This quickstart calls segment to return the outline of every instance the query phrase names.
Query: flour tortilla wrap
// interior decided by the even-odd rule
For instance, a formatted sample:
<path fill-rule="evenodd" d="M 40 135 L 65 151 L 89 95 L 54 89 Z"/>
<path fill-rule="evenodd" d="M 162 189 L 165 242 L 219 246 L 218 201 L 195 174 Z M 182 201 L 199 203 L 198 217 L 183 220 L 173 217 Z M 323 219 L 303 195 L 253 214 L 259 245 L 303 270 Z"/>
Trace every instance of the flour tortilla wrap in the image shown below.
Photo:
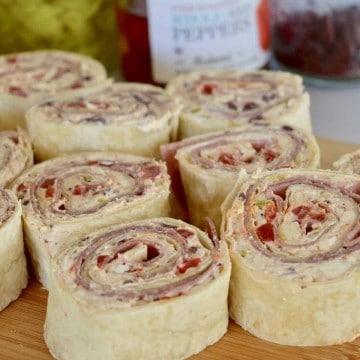
<path fill-rule="evenodd" d="M 256 336 L 269 341 L 288 345 L 313 346 L 337 344 L 353 340 L 360 334 L 360 294 L 358 290 L 360 283 L 360 176 L 344 174 L 327 170 L 289 169 L 275 171 L 242 184 L 234 192 L 224 218 L 222 236 L 229 245 L 233 268 L 229 296 L 230 316 L 242 327 Z"/>
<path fill-rule="evenodd" d="M 11 302 L 17 299 L 20 295 L 22 290 L 26 287 L 28 278 L 26 259 L 24 251 L 21 217 L 21 206 L 13 193 L 8 190 L 0 189 L 0 251 L 1 259 L 0 268 L 0 310 L 2 310 Z"/>
<path fill-rule="evenodd" d="M 235 184 L 242 169 L 248 175 L 261 170 L 272 170 L 282 168 L 305 167 L 313 168 L 319 166 L 319 148 L 315 139 L 311 134 L 287 125 L 268 126 L 264 125 L 254 125 L 196 136 L 177 142 L 162 146 L 163 156 L 169 163 L 168 167 L 173 179 L 172 184 L 176 185 L 181 181 L 184 191 L 191 223 L 201 228 L 205 225 L 204 220 L 206 216 L 212 218 L 219 229 L 221 221 L 221 215 L 220 206 Z M 181 180 L 175 177 L 181 175 Z M 182 190 L 174 189 L 179 192 Z"/>
<path fill-rule="evenodd" d="M 37 51 L 9 54 L 0 56 L 0 130 L 13 130 L 19 125 L 25 127 L 25 114 L 28 109 L 37 103 L 45 101 L 53 97 L 62 98 L 66 98 L 88 93 L 101 88 L 111 83 L 107 76 L 105 69 L 101 63 L 89 57 L 69 52 L 54 50 L 41 50 Z"/>
<path fill-rule="evenodd" d="M 19 175 L 27 168 L 33 165 L 33 152 L 29 137 L 25 131 L 19 127 L 15 130 L 1 131 L 0 134 L 0 187 L 6 187 Z"/>
<path fill-rule="evenodd" d="M 309 95 L 305 90 L 300 76 L 285 72 L 260 70 L 256 71 L 221 71 L 195 72 L 179 75 L 169 82 L 167 86 L 167 91 L 174 96 L 182 107 L 179 119 L 178 139 L 217 130 L 257 123 L 284 124 L 297 127 L 310 132 L 312 128 L 309 107 Z"/>
<path fill-rule="evenodd" d="M 133 83 L 117 83 L 96 93 L 70 99 L 49 101 L 34 107 L 26 115 L 26 122 L 33 144 L 37 160 L 45 160 L 66 153 L 80 151 L 119 151 L 144 156 L 159 157 L 159 145 L 170 142 L 173 133 L 177 127 L 178 107 L 173 100 L 162 88 L 149 85 Z"/>
<path fill-rule="evenodd" d="M 350 153 L 347 153 L 343 155 L 333 163 L 333 167 L 338 171 L 360 175 L 360 149 Z"/>
<path fill-rule="evenodd" d="M 228 318 L 227 297 L 230 274 L 230 264 L 226 244 L 215 237 L 211 240 L 204 232 L 184 222 L 170 218 L 154 218 L 106 228 L 77 241 L 54 258 L 45 325 L 45 341 L 55 359 L 70 360 L 96 360 L 100 359 L 117 360 L 174 360 L 187 358 L 220 339 L 227 332 Z"/>
<path fill-rule="evenodd" d="M 59 157 L 38 164 L 23 173 L 12 185 L 23 205 L 23 219 L 25 239 L 36 275 L 44 286 L 48 287 L 50 260 L 61 248 L 71 242 L 75 238 L 102 227 L 126 221 L 168 215 L 169 180 L 165 164 L 151 159 L 126 154 L 105 152 L 90 152 Z"/>

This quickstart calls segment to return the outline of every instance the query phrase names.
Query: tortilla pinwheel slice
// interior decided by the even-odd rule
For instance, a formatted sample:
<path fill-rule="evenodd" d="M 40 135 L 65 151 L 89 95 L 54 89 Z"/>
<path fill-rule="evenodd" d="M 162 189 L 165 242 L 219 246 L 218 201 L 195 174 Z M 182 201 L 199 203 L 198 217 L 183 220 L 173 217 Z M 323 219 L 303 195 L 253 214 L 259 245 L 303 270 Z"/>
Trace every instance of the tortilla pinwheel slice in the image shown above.
<path fill-rule="evenodd" d="M 174 360 L 187 358 L 219 340 L 227 332 L 228 318 L 227 296 L 230 274 L 230 260 L 225 242 L 218 240 L 212 232 L 212 239 L 202 231 L 184 222 L 170 218 L 155 218 L 110 227 L 78 239 L 54 258 L 45 325 L 45 341 L 54 358 L 65 360 L 96 360 L 100 359 L 117 360 Z"/>
<path fill-rule="evenodd" d="M 180 197 L 185 195 L 191 223 L 201 228 L 205 226 L 204 217 L 211 217 L 219 229 L 221 221 L 221 205 L 234 186 L 242 169 L 248 175 L 261 170 L 272 170 L 282 168 L 305 167 L 313 168 L 319 166 L 319 148 L 315 139 L 311 134 L 287 125 L 268 126 L 264 125 L 254 125 L 196 136 L 175 143 L 171 143 L 162 147 L 163 158 L 168 161 L 168 169 L 173 178 L 172 183 Z M 184 194 L 180 194 L 182 190 L 180 185 L 183 185 Z"/>
<path fill-rule="evenodd" d="M 29 137 L 25 131 L 18 127 L 16 130 L 0 131 L 0 187 L 6 187 L 23 171 L 27 168 L 33 165 L 33 152 L 31 143 Z"/>
<path fill-rule="evenodd" d="M 333 163 L 333 166 L 337 171 L 341 171 L 347 173 L 351 173 L 355 174 L 360 175 L 360 149 L 350 153 L 347 153 L 343 155 Z"/>
<path fill-rule="evenodd" d="M 235 189 L 226 201 L 228 209 L 225 213 L 222 236 L 228 243 L 233 267 L 229 296 L 230 317 L 238 324 L 257 337 L 280 344 L 306 346 L 315 346 L 337 344 L 353 340 L 360 334 L 360 294 L 358 290 L 360 282 L 360 176 L 340 173 L 327 170 L 290 169 L 275 171 L 258 178 L 254 178 Z"/>
<path fill-rule="evenodd" d="M 41 50 L 37 51 L 8 54 L 0 56 L 0 130 L 13 130 L 19 125 L 25 127 L 25 113 L 32 106 L 39 103 L 54 97 L 61 98 L 72 97 L 77 95 L 89 93 L 110 84 L 112 80 L 108 79 L 104 66 L 99 62 L 89 57 L 74 53 L 56 50 Z"/>
<path fill-rule="evenodd" d="M 168 215 L 168 201 L 170 181 L 167 173 L 165 164 L 151 159 L 126 154 L 105 152 L 90 152 L 59 157 L 38 164 L 23 173 L 12 185 L 22 203 L 25 240 L 37 278 L 47 289 L 49 282 L 50 259 L 64 246 L 76 238 L 102 227 L 127 221 Z"/>
<path fill-rule="evenodd" d="M 170 141 L 173 133 L 176 132 L 178 111 L 178 107 L 173 100 L 162 88 L 149 85 L 133 83 L 117 83 L 96 93 L 64 100 L 54 100 L 46 102 L 32 108 L 26 115 L 26 123 L 33 143 L 36 159 L 45 160 L 65 153 L 81 151 L 119 151 L 144 156 L 159 157 L 159 146 Z"/>
<path fill-rule="evenodd" d="M 21 206 L 13 193 L 8 190 L 0 189 L 0 253 L 1 257 L 0 270 L 0 310 L 2 310 L 13 301 L 17 299 L 20 295 L 22 290 L 26 287 L 28 278 L 26 259 L 24 251 L 23 238 L 21 219 Z"/>
<path fill-rule="evenodd" d="M 257 71 L 223 71 L 193 72 L 179 75 L 169 82 L 167 86 L 167 91 L 174 96 L 182 107 L 179 118 L 179 126 L 178 135 L 179 139 L 200 134 L 223 129 L 257 123 L 282 124 L 298 127 L 310 132 L 312 128 L 309 107 L 309 95 L 305 90 L 300 76 L 285 72 L 261 70 Z"/>

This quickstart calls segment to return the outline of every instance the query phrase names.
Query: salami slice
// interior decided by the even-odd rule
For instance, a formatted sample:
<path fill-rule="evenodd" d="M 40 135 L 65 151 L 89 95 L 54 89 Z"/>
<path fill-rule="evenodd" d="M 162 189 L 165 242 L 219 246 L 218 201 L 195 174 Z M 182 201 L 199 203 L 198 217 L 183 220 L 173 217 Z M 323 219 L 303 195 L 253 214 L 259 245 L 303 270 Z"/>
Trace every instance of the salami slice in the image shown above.
<path fill-rule="evenodd" d="M 230 261 L 225 243 L 216 239 L 212 240 L 203 232 L 184 222 L 169 218 L 155 218 L 110 227 L 80 238 L 54 258 L 53 269 L 45 325 L 45 340 L 54 358 L 66 360 L 79 359 L 137 360 L 184 359 L 220 339 L 227 330 L 228 319 L 227 296 L 230 274 Z"/>
<path fill-rule="evenodd" d="M 44 160 L 65 153 L 79 151 L 96 151 L 111 150 L 125 152 L 143 156 L 159 157 L 159 146 L 170 141 L 172 133 L 176 131 L 178 110 L 174 101 L 162 88 L 149 85 L 131 83 L 117 83 L 99 92 L 81 97 L 64 100 L 55 100 L 46 102 L 31 109 L 25 116 L 37 159 Z"/>
<path fill-rule="evenodd" d="M 0 248 L 1 261 L 0 264 L 0 310 L 2 310 L 11 302 L 17 299 L 20 296 L 22 289 L 26 288 L 28 276 L 24 250 L 21 217 L 21 207 L 15 196 L 12 192 L 0 188 L 0 239 L 1 243 Z"/>
<path fill-rule="evenodd" d="M 237 181 L 241 169 L 248 175 L 260 170 L 272 170 L 282 168 L 305 167 L 317 167 L 319 163 L 319 148 L 314 137 L 306 132 L 286 125 L 269 126 L 263 125 L 253 125 L 196 136 L 174 143 L 162 147 L 163 157 L 169 162 L 168 167 L 172 178 L 172 185 L 180 198 L 183 187 L 191 222 L 200 228 L 204 228 L 204 217 L 211 217 L 219 229 L 221 221 L 221 213 L 220 206 Z"/>
<path fill-rule="evenodd" d="M 55 50 L 45 50 L 41 51 L 26 52 L 0 56 L 0 130 L 15 129 L 17 125 L 25 126 L 25 121 L 24 116 L 27 110 L 32 106 L 53 97 L 69 97 L 90 92 L 109 84 L 111 80 L 107 78 L 106 71 L 101 63 L 95 60 L 85 56 L 73 53 Z"/>
<path fill-rule="evenodd" d="M 360 297 L 358 289 L 360 278 L 360 176 L 340 173 L 327 170 L 290 169 L 275 171 L 259 178 L 254 178 L 234 190 L 223 224 L 223 237 L 229 244 L 233 267 L 229 297 L 230 301 L 230 316 L 242 327 L 260 338 L 281 344 L 307 346 L 329 345 L 353 340 L 360 332 Z"/>
<path fill-rule="evenodd" d="M 301 128 L 307 131 L 311 131 L 311 120 L 309 110 L 309 95 L 304 90 L 301 77 L 286 72 L 264 71 L 228 71 L 196 72 L 180 75 L 168 83 L 167 91 L 174 96 L 182 107 L 179 119 L 179 125 L 178 138 L 182 138 L 217 130 L 254 123 L 284 124 Z"/>
<path fill-rule="evenodd" d="M 126 221 L 168 215 L 169 180 L 165 164 L 146 158 L 118 153 L 100 152 L 69 155 L 39 163 L 23 173 L 12 185 L 22 203 L 25 240 L 30 252 L 32 262 L 37 278 L 48 288 L 48 277 L 50 258 L 54 255 L 73 238 L 105 226 Z"/>

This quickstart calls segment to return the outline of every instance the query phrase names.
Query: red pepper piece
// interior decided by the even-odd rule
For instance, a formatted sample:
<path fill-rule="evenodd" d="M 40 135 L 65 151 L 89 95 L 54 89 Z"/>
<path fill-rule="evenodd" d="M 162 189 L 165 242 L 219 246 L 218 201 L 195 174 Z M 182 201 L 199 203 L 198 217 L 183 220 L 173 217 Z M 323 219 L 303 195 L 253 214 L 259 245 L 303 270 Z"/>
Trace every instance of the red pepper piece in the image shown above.
<path fill-rule="evenodd" d="M 110 258 L 108 255 L 101 255 L 97 257 L 97 265 L 100 269 L 101 268 L 109 262 Z"/>
<path fill-rule="evenodd" d="M 256 229 L 256 233 L 258 237 L 262 242 L 273 241 L 274 241 L 274 232 L 272 224 L 266 223 L 260 226 Z"/>
<path fill-rule="evenodd" d="M 218 86 L 214 84 L 205 84 L 202 89 L 202 93 L 207 95 L 211 95 L 213 94 L 213 90 Z"/>
<path fill-rule="evenodd" d="M 236 163 L 235 157 L 232 154 L 226 153 L 221 153 L 218 159 L 218 161 L 224 163 L 222 164 L 235 165 Z"/>
<path fill-rule="evenodd" d="M 9 92 L 13 95 L 21 96 L 22 97 L 27 97 L 27 93 L 20 87 L 16 86 L 9 86 Z"/>
<path fill-rule="evenodd" d="M 266 221 L 270 223 L 276 217 L 277 213 L 277 208 L 275 204 L 276 203 L 271 202 L 266 205 L 265 212 L 265 217 Z"/>
<path fill-rule="evenodd" d="M 195 258 L 188 260 L 184 260 L 182 264 L 177 266 L 177 268 L 178 272 L 182 274 L 186 272 L 189 268 L 198 266 L 201 262 L 201 259 L 199 258 Z"/>
<path fill-rule="evenodd" d="M 48 197 L 53 197 L 55 193 L 55 187 L 51 185 L 46 189 L 45 194 L 45 196 Z"/>

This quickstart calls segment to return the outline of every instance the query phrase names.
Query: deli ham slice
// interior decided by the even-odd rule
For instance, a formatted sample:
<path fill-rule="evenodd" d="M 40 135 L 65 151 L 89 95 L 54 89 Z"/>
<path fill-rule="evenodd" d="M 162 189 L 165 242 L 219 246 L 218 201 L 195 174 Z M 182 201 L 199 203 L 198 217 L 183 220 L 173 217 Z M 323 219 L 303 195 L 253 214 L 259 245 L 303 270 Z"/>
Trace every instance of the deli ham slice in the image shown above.
<path fill-rule="evenodd" d="M 54 258 L 45 325 L 45 341 L 54 358 L 66 360 L 77 359 L 139 360 L 185 359 L 217 341 L 226 333 L 228 322 L 227 296 L 230 276 L 230 261 L 226 245 L 223 241 L 213 241 L 202 231 L 182 221 L 169 218 L 154 218 L 105 228 L 78 239 Z"/>
<path fill-rule="evenodd" d="M 229 296 L 230 316 L 237 323 L 252 334 L 265 340 L 281 344 L 303 346 L 316 346 L 336 344 L 354 340 L 360 333 L 360 298 L 358 290 L 360 275 L 360 176 L 326 170 L 306 169 L 284 169 L 263 174 L 235 187 L 226 202 L 227 206 L 222 226 L 222 238 L 226 240 L 229 246 L 233 267 Z"/>
<path fill-rule="evenodd" d="M 44 160 L 66 153 L 80 151 L 119 151 L 144 156 L 159 157 L 159 145 L 170 142 L 177 127 L 178 106 L 174 101 L 162 88 L 145 84 L 129 83 L 117 83 L 98 92 L 79 97 L 63 100 L 54 100 L 43 103 L 31 109 L 26 115 L 26 121 L 33 144 L 35 153 L 37 159 Z"/>
<path fill-rule="evenodd" d="M 48 287 L 49 282 L 50 260 L 62 247 L 71 242 L 73 237 L 77 237 L 102 227 L 126 221 L 168 215 L 169 208 L 168 201 L 170 183 L 164 163 L 138 156 L 109 152 L 91 152 L 63 156 L 40 163 L 27 170 L 12 184 L 12 188 L 22 202 L 25 239 L 36 275 L 44 286 Z"/>
<path fill-rule="evenodd" d="M 301 77 L 287 72 L 261 70 L 257 71 L 219 71 L 193 72 L 179 75 L 169 82 L 167 86 L 167 91 L 176 98 L 181 107 L 178 134 L 179 139 L 204 133 L 234 127 L 257 123 L 282 124 L 298 127 L 308 131 L 312 129 L 309 107 L 309 95 L 304 89 Z"/>
<path fill-rule="evenodd" d="M 40 50 L 42 51 L 23 52 L 0 56 L 0 130 L 13 130 L 19 125 L 25 127 L 25 113 L 32 106 L 40 102 L 45 101 L 55 96 L 59 98 L 70 97 L 91 92 L 110 84 L 112 81 L 108 79 L 105 69 L 101 63 L 93 59 L 83 55 L 57 50 Z"/>

